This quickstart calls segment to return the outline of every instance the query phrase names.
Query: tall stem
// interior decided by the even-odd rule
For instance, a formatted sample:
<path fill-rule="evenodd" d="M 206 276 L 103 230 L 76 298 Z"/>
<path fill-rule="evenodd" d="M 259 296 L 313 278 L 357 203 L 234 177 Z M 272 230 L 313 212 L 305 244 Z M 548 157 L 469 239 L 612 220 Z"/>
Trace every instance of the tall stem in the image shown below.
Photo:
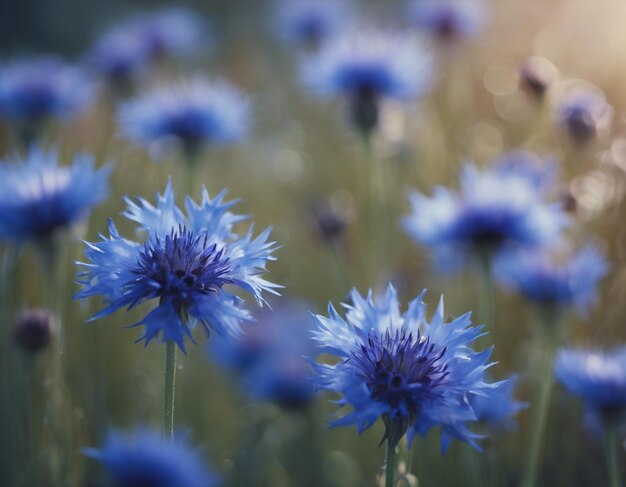
<path fill-rule="evenodd" d="M 610 424 L 607 426 L 606 437 L 606 441 L 605 450 L 608 472 L 610 483 L 610 487 L 622 487 L 623 485 L 620 475 L 619 459 L 618 446 L 619 442 L 618 433 L 618 426 L 615 424 Z"/>
<path fill-rule="evenodd" d="M 388 440 L 387 443 L 386 454 L 385 477 L 385 487 L 394 487 L 394 477 L 396 465 L 396 452 L 395 447 L 391 447 Z"/>
<path fill-rule="evenodd" d="M 378 275 L 379 267 L 379 248 L 380 240 L 378 237 L 378 231 L 382 232 L 379 219 L 380 213 L 381 196 L 378 190 L 378 173 L 376 163 L 374 159 L 371 134 L 363 134 L 363 140 L 364 156 L 366 165 L 367 177 L 366 199 L 367 223 L 367 265 L 365 266 L 368 271 L 367 278 L 371 287 L 375 286 Z"/>
<path fill-rule="evenodd" d="M 481 307 L 482 319 L 489 328 L 491 332 L 492 336 L 494 336 L 495 326 L 494 320 L 495 310 L 495 285 L 493 273 L 492 259 L 488 252 L 484 252 L 481 256 L 481 265 L 482 283 L 483 287 L 481 299 Z M 492 340 L 495 341 L 495 336 Z"/>
<path fill-rule="evenodd" d="M 176 343 L 170 340 L 166 342 L 165 349 L 164 385 L 163 421 L 164 431 L 169 438 L 173 438 L 174 418 L 175 377 L 176 369 Z"/>
<path fill-rule="evenodd" d="M 540 458 L 548 416 L 553 386 L 553 361 L 560 331 L 560 317 L 552 313 L 544 312 L 542 316 L 542 333 L 547 345 L 543 353 L 542 367 L 539 371 L 541 381 L 533 403 L 535 408 L 532 416 L 531 431 L 531 438 L 527 462 L 525 487 L 536 487 L 538 478 Z"/>

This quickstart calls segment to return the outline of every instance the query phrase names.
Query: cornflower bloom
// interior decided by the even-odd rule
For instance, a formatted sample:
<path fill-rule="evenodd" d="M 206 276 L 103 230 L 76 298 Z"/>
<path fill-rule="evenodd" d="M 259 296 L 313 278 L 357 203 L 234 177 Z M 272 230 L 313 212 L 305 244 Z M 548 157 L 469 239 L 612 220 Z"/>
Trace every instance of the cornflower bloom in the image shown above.
<path fill-rule="evenodd" d="M 38 243 L 48 242 L 60 230 L 70 228 L 86 218 L 93 207 L 103 201 L 108 193 L 109 165 L 99 169 L 94 168 L 94 158 L 86 154 L 80 154 L 73 157 L 72 165 L 60 166 L 57 150 L 44 151 L 34 145 L 24 157 L 16 157 L 0 162 L 0 239 L 20 243 L 28 241 Z"/>
<path fill-rule="evenodd" d="M 318 46 L 323 42 L 336 35 L 345 27 L 350 17 L 350 7 L 348 2 L 344 0 L 338 0 L 330 2 L 322 2 L 314 0 L 281 0 L 274 3 L 275 19 L 281 37 L 288 41 L 314 47 Z"/>
<path fill-rule="evenodd" d="M 50 121 L 71 119 L 89 107 L 95 99 L 96 87 L 92 80 L 80 69 L 63 61 L 59 58 L 51 56 L 38 56 L 40 57 L 22 58 L 0 64 L 0 117 L 8 121 L 20 136 L 26 146 L 30 145 Z"/>
<path fill-rule="evenodd" d="M 149 147 L 165 142 L 174 142 L 180 145 L 186 157 L 192 160 L 205 145 L 215 146 L 232 144 L 240 141 L 246 136 L 250 120 L 249 104 L 244 95 L 225 81 L 210 82 L 198 77 L 171 86 L 159 87 L 132 100 L 121 103 L 119 110 L 119 121 L 121 133 L 136 143 Z"/>
<path fill-rule="evenodd" d="M 493 392 L 493 396 L 471 395 L 470 402 L 479 422 L 486 423 L 491 430 L 495 430 L 503 428 L 508 429 L 513 429 L 516 425 L 516 421 L 512 418 L 529 405 L 526 403 L 515 399 L 514 394 L 517 383 L 517 377 L 513 376 L 507 380 L 496 383 Z"/>
<path fill-rule="evenodd" d="M 417 242 L 431 249 L 439 268 L 443 270 L 453 269 L 466 258 L 490 259 L 510 248 L 535 248 L 550 245 L 557 239 L 568 222 L 568 218 L 560 204 L 548 202 L 544 191 L 539 190 L 537 179 L 525 170 L 503 170 L 502 166 L 480 172 L 474 165 L 466 164 L 462 170 L 460 191 L 456 192 L 444 187 L 437 187 L 431 198 L 415 191 L 409 195 L 412 211 L 403 221 L 405 231 Z"/>
<path fill-rule="evenodd" d="M 317 387 L 341 394 L 338 405 L 351 407 L 352 411 L 332 421 L 333 426 L 356 425 L 360 434 L 381 418 L 385 425 L 385 432 L 381 442 L 388 441 L 388 450 L 393 450 L 405 433 L 410 446 L 416 434 L 425 436 L 432 427 L 440 426 L 442 453 L 446 450 L 453 437 L 466 442 L 478 449 L 476 441 L 479 436 L 469 430 L 466 424 L 478 420 L 469 399 L 473 394 L 497 398 L 497 384 L 486 383 L 485 371 L 490 365 L 491 349 L 476 353 L 471 347 L 472 342 L 483 335 L 482 326 L 472 327 L 469 313 L 445 323 L 442 297 L 430 323 L 426 317 L 426 306 L 422 301 L 424 291 L 410 303 L 406 312 L 400 312 L 396 291 L 390 284 L 385 295 L 375 302 L 370 291 L 366 297 L 353 290 L 350 295 L 351 303 L 343 305 L 347 310 L 344 320 L 330 303 L 327 316 L 317 315 L 318 327 L 313 336 L 319 345 L 319 352 L 336 356 L 340 360 L 333 365 L 313 363 Z"/>
<path fill-rule="evenodd" d="M 597 135 L 601 125 L 609 123 L 612 113 L 612 109 L 607 103 L 603 94 L 600 90 L 578 88 L 565 93 L 558 102 L 556 108 L 556 120 L 559 126 L 561 126 L 573 141 L 582 144 L 589 142 Z"/>
<path fill-rule="evenodd" d="M 592 416 L 600 421 L 605 432 L 605 445 L 608 473 L 611 487 L 620 487 L 622 483 L 620 476 L 619 450 L 621 450 L 620 429 L 624 424 L 626 417 L 626 347 L 621 347 L 608 352 L 596 350 L 572 349 L 563 349 L 559 351 L 554 364 L 554 372 L 557 379 L 569 393 L 582 399 Z"/>
<path fill-rule="evenodd" d="M 431 32 L 436 37 L 445 41 L 450 41 L 475 37 L 483 31 L 487 16 L 487 3 L 481 0 L 414 0 L 409 5 L 409 16 L 417 26 Z"/>
<path fill-rule="evenodd" d="M 539 306 L 555 311 L 561 311 L 573 306 L 583 316 L 597 298 L 598 285 L 610 268 L 603 253 L 594 245 L 586 245 L 575 252 L 566 252 L 566 256 L 560 256 L 553 251 L 525 252 L 504 256 L 497 262 L 497 274 L 502 282 Z"/>
<path fill-rule="evenodd" d="M 146 70 L 151 60 L 151 54 L 148 45 L 140 38 L 125 29 L 114 29 L 103 34 L 94 44 L 87 56 L 87 62 L 91 68 L 104 77 L 116 88 L 124 89 Z"/>
<path fill-rule="evenodd" d="M 244 332 L 240 338 L 224 340 L 213 340 L 210 345 L 210 352 L 215 361 L 236 373 L 239 377 L 242 388 L 251 398 L 270 401 L 287 410 L 303 409 L 314 400 L 314 390 L 308 366 L 303 357 L 312 350 L 311 338 L 304 335 L 311 332 L 313 321 L 304 304 L 296 300 L 288 300 L 278 305 L 274 310 L 268 310 L 260 314 L 255 322 L 243 324 Z"/>
<path fill-rule="evenodd" d="M 228 211 L 237 201 L 224 202 L 225 190 L 212 199 L 204 188 L 200 205 L 188 197 L 185 202 L 186 214 L 176 206 L 170 180 L 163 195 L 157 195 L 156 207 L 141 197 L 134 201 L 126 198 L 127 208 L 122 215 L 139 224 L 139 230 L 147 235 L 143 244 L 120 237 L 113 220 L 109 221 L 109 237 L 102 235 L 99 242 L 86 242 L 85 254 L 89 262 L 80 264 L 86 269 L 78 275 L 78 282 L 83 286 L 75 297 L 102 296 L 106 307 L 90 319 L 94 320 L 126 307 L 130 309 L 146 301 L 157 299 L 159 304 L 137 324 L 145 326 L 145 332 L 139 340 L 146 344 L 158 337 L 165 342 L 173 341 L 185 352 L 185 337 L 192 339 L 191 329 L 199 322 L 208 335 L 211 329 L 222 335 L 237 335 L 241 334 L 240 321 L 250 319 L 248 312 L 242 307 L 243 301 L 232 292 L 232 287 L 249 292 L 261 306 L 265 302 L 261 294 L 265 291 L 276 294 L 277 286 L 262 278 L 267 261 L 274 260 L 275 243 L 268 241 L 270 227 L 253 239 L 252 227 L 243 236 L 235 232 L 233 225 L 247 218 Z"/>
<path fill-rule="evenodd" d="M 386 99 L 410 100 L 423 95 L 431 85 L 433 75 L 432 56 L 418 40 L 410 35 L 368 30 L 345 34 L 325 44 L 319 52 L 308 57 L 302 65 L 303 82 L 319 95 L 326 96 L 338 95 L 347 98 L 349 105 L 350 120 L 355 128 L 367 136 L 378 126 L 380 106 L 381 102 Z"/>
<path fill-rule="evenodd" d="M 100 462 L 105 468 L 115 487 L 135 487 L 139 486 L 162 487 L 215 487 L 220 484 L 218 478 L 207 466 L 200 452 L 190 447 L 185 439 L 166 439 L 159 433 L 144 429 L 139 429 L 131 434 L 126 434 L 116 431 L 109 433 L 100 449 L 88 448 L 83 451 L 86 455 Z"/>
<path fill-rule="evenodd" d="M 116 26 L 119 32 L 125 32 L 139 40 L 145 45 L 152 59 L 167 56 L 183 56 L 192 54 L 206 47 L 209 42 L 206 26 L 199 14 L 189 9 L 174 7 L 137 15 Z"/>

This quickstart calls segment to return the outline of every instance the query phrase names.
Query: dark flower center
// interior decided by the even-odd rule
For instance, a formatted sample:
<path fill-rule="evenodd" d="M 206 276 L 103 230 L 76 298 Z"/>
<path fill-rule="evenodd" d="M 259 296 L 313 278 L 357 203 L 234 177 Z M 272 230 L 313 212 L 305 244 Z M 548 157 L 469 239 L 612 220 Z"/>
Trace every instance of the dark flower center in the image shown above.
<path fill-rule="evenodd" d="M 225 284 L 233 282 L 227 275 L 230 269 L 229 260 L 223 256 L 223 249 L 218 251 L 216 244 L 208 244 L 207 235 L 199 236 L 181 226 L 164 237 L 157 235 L 147 241 L 138 258 L 137 267 L 133 272 L 139 276 L 133 285 L 145 291 L 137 302 L 153 297 L 170 298 L 178 309 L 188 304 L 199 294 L 208 294 L 216 291 Z"/>
<path fill-rule="evenodd" d="M 419 414 L 420 408 L 424 401 L 438 396 L 440 387 L 448 375 L 447 365 L 442 360 L 446 348 L 431 343 L 428 337 L 423 336 L 418 332 L 417 336 L 402 330 L 391 331 L 387 330 L 382 337 L 371 331 L 366 343 L 353 353 L 352 359 L 356 365 L 358 374 L 364 379 L 373 400 L 386 403 L 394 410 L 390 416 L 398 418 L 413 418 Z"/>

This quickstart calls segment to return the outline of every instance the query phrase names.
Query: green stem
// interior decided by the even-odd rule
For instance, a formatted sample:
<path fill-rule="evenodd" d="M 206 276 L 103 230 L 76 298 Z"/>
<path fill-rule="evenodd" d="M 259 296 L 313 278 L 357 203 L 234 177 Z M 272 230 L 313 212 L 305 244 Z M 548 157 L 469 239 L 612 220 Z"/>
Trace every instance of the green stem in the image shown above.
<path fill-rule="evenodd" d="M 169 438 L 173 438 L 174 418 L 175 377 L 176 369 L 176 343 L 170 340 L 166 342 L 164 376 L 164 396 L 163 419 L 164 431 Z"/>
<path fill-rule="evenodd" d="M 481 307 L 482 319 L 486 325 L 490 328 L 492 336 L 494 335 L 495 327 L 494 319 L 495 311 L 495 286 L 491 256 L 486 251 L 481 258 L 481 268 L 483 289 L 481 299 Z M 495 336 L 492 340 L 495 341 Z"/>
<path fill-rule="evenodd" d="M 335 273 L 336 273 L 338 283 L 342 286 L 344 291 L 350 289 L 352 285 L 350 278 L 350 274 L 338 243 L 336 239 L 328 239 L 328 245 L 333 257 Z"/>
<path fill-rule="evenodd" d="M 608 426 L 606 433 L 606 444 L 605 449 L 608 472 L 610 483 L 610 487 L 622 487 L 623 485 L 620 476 L 618 445 L 619 445 L 618 428 L 614 423 Z"/>
<path fill-rule="evenodd" d="M 373 154 L 371 135 L 364 135 L 363 140 L 364 156 L 366 165 L 367 179 L 367 193 L 366 198 L 367 220 L 367 264 L 365 267 L 368 271 L 367 279 L 370 287 L 375 287 L 379 269 L 379 248 L 380 240 L 378 237 L 378 231 L 383 231 L 379 226 L 380 206 L 380 194 L 378 190 L 378 173 Z"/>
<path fill-rule="evenodd" d="M 396 457 L 396 452 L 395 448 L 390 447 L 389 441 L 387 444 L 386 454 L 385 475 L 385 487 L 394 487 L 394 480 Z"/>
<path fill-rule="evenodd" d="M 533 403 L 535 408 L 532 415 L 531 432 L 531 438 L 527 462 L 525 487 L 536 487 L 538 478 L 540 458 L 547 422 L 553 386 L 553 362 L 556 348 L 559 340 L 560 328 L 560 318 L 552 313 L 543 312 L 542 332 L 548 348 L 543 351 L 543 363 L 539 372 L 541 381 Z"/>

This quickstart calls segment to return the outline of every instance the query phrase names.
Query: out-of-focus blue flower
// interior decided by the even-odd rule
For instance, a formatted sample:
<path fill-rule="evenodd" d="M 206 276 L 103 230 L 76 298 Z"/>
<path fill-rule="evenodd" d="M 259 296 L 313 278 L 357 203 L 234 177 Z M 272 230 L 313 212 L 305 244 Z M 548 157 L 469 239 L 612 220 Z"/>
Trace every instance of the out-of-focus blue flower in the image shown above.
<path fill-rule="evenodd" d="M 174 7 L 148 13 L 141 14 L 131 18 L 120 24 L 117 28 L 119 32 L 123 32 L 134 37 L 142 42 L 147 48 L 152 58 L 163 56 L 174 56 L 189 55 L 202 50 L 206 48 L 209 41 L 206 26 L 201 17 L 194 11 L 178 7 Z"/>
<path fill-rule="evenodd" d="M 280 34 L 285 40 L 310 45 L 316 45 L 338 34 L 346 25 L 349 19 L 351 10 L 347 1 L 341 0 L 329 1 L 307 0 L 279 0 L 274 5 L 275 15 Z"/>
<path fill-rule="evenodd" d="M 446 40 L 469 38 L 474 37 L 481 33 L 485 25 L 487 17 L 487 7 L 486 2 L 479 0 L 415 0 L 409 4 L 409 15 L 416 25 L 433 33 L 439 38 Z"/>
<path fill-rule="evenodd" d="M 416 433 L 425 436 L 432 427 L 440 426 L 442 434 L 442 451 L 446 450 L 453 437 L 479 448 L 475 440 L 480 437 L 470 431 L 465 423 L 478 420 L 469 400 L 472 394 L 496 398 L 498 385 L 485 382 L 485 371 L 489 366 L 490 349 L 475 353 L 470 344 L 483 334 L 481 326 L 472 327 L 469 313 L 445 324 L 442 298 L 430 322 L 426 318 L 426 307 L 422 300 L 424 292 L 411 302 L 405 314 L 400 312 L 396 292 L 390 284 L 383 298 L 375 304 L 370 291 L 366 298 L 353 289 L 344 321 L 331 304 L 328 309 L 329 317 L 317 315 L 319 329 L 313 334 L 319 345 L 319 351 L 340 357 L 335 365 L 314 363 L 319 388 L 339 393 L 342 397 L 339 401 L 340 406 L 351 405 L 352 411 L 331 423 L 335 426 L 356 425 L 360 432 L 372 426 L 378 418 L 382 418 L 386 427 L 384 439 L 393 447 L 407 431 L 409 446 Z"/>
<path fill-rule="evenodd" d="M 348 98 L 351 122 L 361 133 L 368 134 L 378 126 L 380 103 L 385 99 L 408 99 L 415 98 L 425 93 L 431 85 L 433 76 L 432 56 L 416 38 L 410 35 L 368 30 L 350 32 L 325 44 L 321 50 L 304 61 L 302 68 L 302 77 L 305 84 L 320 95 L 338 95 Z"/>
<path fill-rule="evenodd" d="M 288 300 L 272 310 L 267 310 L 261 313 L 255 322 L 243 325 L 243 334 L 235 339 L 224 339 L 212 340 L 209 346 L 211 356 L 220 364 L 234 371 L 239 376 L 243 390 L 252 398 L 273 402 L 286 409 L 300 409 L 310 404 L 314 397 L 314 388 L 310 378 L 310 370 L 303 357 L 309 354 L 312 349 L 311 339 L 307 334 L 313 329 L 313 320 L 306 305 L 296 300 Z"/>
<path fill-rule="evenodd" d="M 533 152 L 524 150 L 515 150 L 501 155 L 495 159 L 493 164 L 495 172 L 505 175 L 510 174 L 518 175 L 526 178 L 530 181 L 535 184 L 538 189 L 549 191 L 554 188 L 557 178 L 557 165 L 554 159 L 548 158 L 542 158 Z"/>
<path fill-rule="evenodd" d="M 573 89 L 563 95 L 562 99 L 558 103 L 556 109 L 556 115 L 557 123 L 568 133 L 572 140 L 582 143 L 590 141 L 597 133 L 601 123 L 609 120 L 612 112 L 611 108 L 607 103 L 603 94 L 600 90 L 584 89 Z"/>
<path fill-rule="evenodd" d="M 137 487 L 141 486 L 158 487 L 214 487 L 220 484 L 218 478 L 207 466 L 201 454 L 190 446 L 184 439 L 166 439 L 162 434 L 145 429 L 139 429 L 132 434 L 125 434 L 115 431 L 109 434 L 100 449 L 85 449 L 86 455 L 102 463 L 109 475 L 114 487 Z"/>
<path fill-rule="evenodd" d="M 95 86 L 92 80 L 78 68 L 64 62 L 59 58 L 48 56 L 32 57 L 1 63 L 0 68 L 0 116 L 13 124 L 24 125 L 40 124 L 51 119 L 65 119 L 76 115 L 87 108 L 95 100 Z"/>
<path fill-rule="evenodd" d="M 604 352 L 596 350 L 570 349 L 561 349 L 557 355 L 554 368 L 557 380 L 572 394 L 582 399 L 590 411 L 604 419 L 612 419 L 623 415 L 626 411 L 626 347 L 622 347 L 609 352 Z"/>
<path fill-rule="evenodd" d="M 200 78 L 195 78 L 176 85 L 158 88 L 135 99 L 121 104 L 119 111 L 120 130 L 125 136 L 138 143 L 148 146 L 157 142 L 175 141 L 181 144 L 184 150 L 192 154 L 204 145 L 225 145 L 238 142 L 246 136 L 250 120 L 249 102 L 240 92 L 224 81 L 210 83 Z"/>
<path fill-rule="evenodd" d="M 88 55 L 87 61 L 93 69 L 113 82 L 125 82 L 138 76 L 148 65 L 151 59 L 149 47 L 143 40 L 125 29 L 115 29 L 103 34 L 94 45 Z"/>
<path fill-rule="evenodd" d="M 379 98 L 410 98 L 424 93 L 430 87 L 433 72 L 432 57 L 422 44 L 410 35 L 365 30 L 346 34 L 328 44 L 317 54 L 310 56 L 303 65 L 303 78 L 305 83 L 318 93 L 324 95 L 344 95 L 350 97 L 365 94 Z"/>
<path fill-rule="evenodd" d="M 522 252 L 504 256 L 497 261 L 496 274 L 504 284 L 516 290 L 526 298 L 542 306 L 561 308 L 572 306 L 576 308 L 580 314 L 585 314 L 596 299 L 599 283 L 609 270 L 608 263 L 604 255 L 595 245 L 585 245 L 581 249 L 565 258 L 547 250 Z"/>
<path fill-rule="evenodd" d="M 194 341 L 190 331 L 199 321 L 208 335 L 211 329 L 223 335 L 241 333 L 240 321 L 251 319 L 240 298 L 231 292 L 231 286 L 251 293 L 259 305 L 264 305 L 263 292 L 275 293 L 278 286 L 261 278 L 268 260 L 273 260 L 274 243 L 268 241 L 270 228 L 254 238 L 251 227 L 244 236 L 235 232 L 233 225 L 246 218 L 228 211 L 237 201 L 225 202 L 225 190 L 212 200 L 204 187 L 200 206 L 188 197 L 185 204 L 186 214 L 177 207 L 170 181 L 163 195 L 157 195 L 156 207 L 140 197 L 135 201 L 127 199 L 127 208 L 123 215 L 139 224 L 139 230 L 145 233 L 147 238 L 143 244 L 120 237 L 112 219 L 109 223 L 109 238 L 101 234 L 101 241 L 87 244 L 85 254 L 89 262 L 80 264 L 86 269 L 78 275 L 78 282 L 84 286 L 75 297 L 101 296 L 107 306 L 90 320 L 105 316 L 121 308 L 131 309 L 143 302 L 158 298 L 158 306 L 134 326 L 145 325 L 145 332 L 137 341 L 144 340 L 146 345 L 155 338 L 165 341 L 174 341 L 185 352 L 185 336 Z"/>
<path fill-rule="evenodd" d="M 544 193 L 538 189 L 536 181 L 527 175 L 525 171 L 494 169 L 480 172 L 475 166 L 467 164 L 463 169 L 461 176 L 461 187 L 458 193 L 444 187 L 437 187 L 431 198 L 415 191 L 409 195 L 412 213 L 404 218 L 403 224 L 406 231 L 415 241 L 432 249 L 436 261 L 442 270 L 450 270 L 467 256 L 493 255 L 511 248 L 534 248 L 554 243 L 569 220 L 560 204 L 547 202 Z"/>
<path fill-rule="evenodd" d="M 59 166 L 57 150 L 44 151 L 36 147 L 32 147 L 23 160 L 18 157 L 0 162 L 0 239 L 20 242 L 28 240 L 39 240 L 51 237 L 57 230 L 71 226 L 86 218 L 92 208 L 105 199 L 108 193 L 108 179 L 110 167 L 94 169 L 94 157 L 84 154 L 76 155 L 71 165 Z"/>
<path fill-rule="evenodd" d="M 478 421 L 486 423 L 490 429 L 494 430 L 503 428 L 508 429 L 512 429 L 517 425 L 513 417 L 522 410 L 526 408 L 528 404 L 515 399 L 514 394 L 517 382 L 517 377 L 512 377 L 509 379 L 493 384 L 492 396 L 472 395 L 470 398 L 470 403 L 477 417 Z"/>

